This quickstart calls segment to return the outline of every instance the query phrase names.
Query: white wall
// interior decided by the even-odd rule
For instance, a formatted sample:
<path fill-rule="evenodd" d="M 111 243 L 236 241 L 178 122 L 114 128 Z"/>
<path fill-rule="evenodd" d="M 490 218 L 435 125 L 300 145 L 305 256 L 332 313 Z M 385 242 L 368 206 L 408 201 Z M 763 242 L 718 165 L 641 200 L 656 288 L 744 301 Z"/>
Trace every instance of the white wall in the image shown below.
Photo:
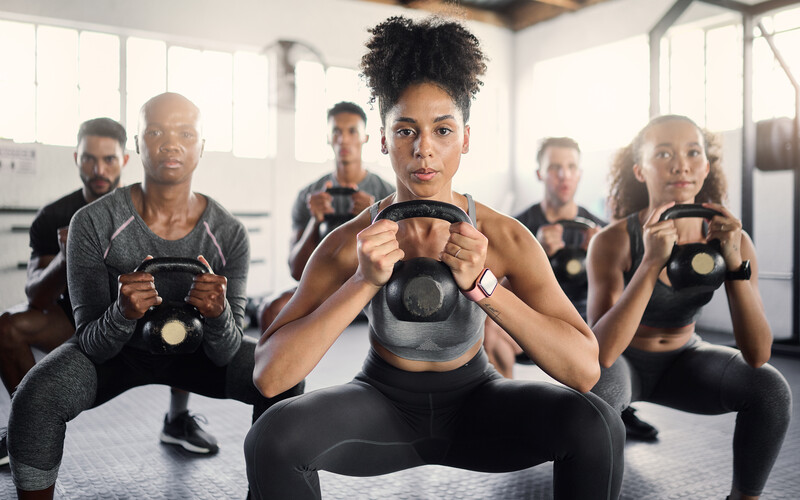
<path fill-rule="evenodd" d="M 108 30 L 121 34 L 158 37 L 199 48 L 259 50 L 279 39 L 300 40 L 320 51 L 328 64 L 356 68 L 364 51 L 363 45 L 368 36 L 366 29 L 392 15 L 424 16 L 422 12 L 376 3 L 341 0 L 231 0 L 224 2 L 210 0 L 4 0 L 0 6 L 0 18 L 65 25 L 77 28 Z M 195 189 L 213 196 L 232 211 L 266 211 L 272 215 L 261 233 L 251 233 L 251 239 L 267 251 L 270 260 L 266 266 L 252 270 L 248 290 L 252 296 L 292 285 L 287 265 L 290 224 L 290 208 L 296 193 L 301 187 L 331 169 L 331 165 L 301 163 L 294 159 L 294 119 L 292 110 L 279 109 L 274 112 L 276 157 L 265 160 L 240 159 L 226 153 L 206 153 L 195 176 Z M 489 205 L 507 206 L 510 181 L 511 122 L 512 34 L 507 30 L 479 23 L 468 23 L 471 30 L 479 37 L 490 60 L 486 83 L 473 108 L 473 117 L 496 116 L 497 120 L 475 120 L 472 124 L 472 151 L 464 158 L 455 188 L 471 193 Z M 0 206 L 38 207 L 81 185 L 71 159 L 72 149 L 45 145 L 35 145 L 40 162 L 37 175 L 0 178 Z M 0 277 L 10 284 L 0 295 L 0 309 L 23 299 L 20 272 L 9 272 L 9 264 L 0 261 Z M 9 244 L 16 248 L 8 262 L 27 256 L 27 247 L 18 252 L 20 236 L 6 237 L 8 227 L 0 223 L 0 251 L 10 254 Z M 141 163 L 134 152 L 122 179 L 129 184 L 141 179 Z M 373 138 L 367 146 L 379 147 L 379 138 Z"/>

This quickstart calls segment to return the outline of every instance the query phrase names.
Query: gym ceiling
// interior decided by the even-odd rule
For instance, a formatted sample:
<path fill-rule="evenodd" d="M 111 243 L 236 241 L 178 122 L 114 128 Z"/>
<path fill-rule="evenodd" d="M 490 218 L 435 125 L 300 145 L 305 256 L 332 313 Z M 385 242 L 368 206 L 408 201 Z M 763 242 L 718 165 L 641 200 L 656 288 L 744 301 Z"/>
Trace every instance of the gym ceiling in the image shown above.
<path fill-rule="evenodd" d="M 513 31 L 517 31 L 543 21 L 551 19 L 565 13 L 574 12 L 586 7 L 604 2 L 609 0 L 359 0 L 370 2 L 405 6 L 405 7 L 427 11 L 434 13 L 450 13 L 457 12 L 462 14 L 468 19 L 479 21 L 507 28 Z"/>

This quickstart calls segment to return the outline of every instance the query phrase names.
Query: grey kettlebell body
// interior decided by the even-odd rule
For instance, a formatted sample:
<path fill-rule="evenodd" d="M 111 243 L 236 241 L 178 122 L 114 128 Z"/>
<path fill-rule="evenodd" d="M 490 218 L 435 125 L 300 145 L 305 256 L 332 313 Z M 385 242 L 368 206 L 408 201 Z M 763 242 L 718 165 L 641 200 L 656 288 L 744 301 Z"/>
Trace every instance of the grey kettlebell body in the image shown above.
<path fill-rule="evenodd" d="M 385 286 L 385 294 L 388 307 L 396 318 L 403 321 L 418 322 L 437 322 L 447 320 L 455 308 L 460 292 L 449 267 L 441 261 L 426 257 L 419 257 L 396 263 L 391 277 Z M 392 204 L 379 213 L 375 220 L 388 219 L 396 222 L 407 218 L 422 217 L 438 218 L 452 223 L 459 222 L 470 222 L 469 216 L 457 206 L 437 201 L 415 200 Z"/>

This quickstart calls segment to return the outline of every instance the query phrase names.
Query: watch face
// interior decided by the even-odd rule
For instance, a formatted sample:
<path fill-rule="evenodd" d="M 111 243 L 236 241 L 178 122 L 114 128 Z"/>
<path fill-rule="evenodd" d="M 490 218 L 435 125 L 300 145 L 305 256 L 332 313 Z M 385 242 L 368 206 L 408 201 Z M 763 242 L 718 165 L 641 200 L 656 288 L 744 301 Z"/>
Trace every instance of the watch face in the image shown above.
<path fill-rule="evenodd" d="M 487 296 L 490 296 L 494 291 L 498 283 L 498 281 L 494 274 L 488 269 L 482 274 L 482 275 L 478 284 Z"/>

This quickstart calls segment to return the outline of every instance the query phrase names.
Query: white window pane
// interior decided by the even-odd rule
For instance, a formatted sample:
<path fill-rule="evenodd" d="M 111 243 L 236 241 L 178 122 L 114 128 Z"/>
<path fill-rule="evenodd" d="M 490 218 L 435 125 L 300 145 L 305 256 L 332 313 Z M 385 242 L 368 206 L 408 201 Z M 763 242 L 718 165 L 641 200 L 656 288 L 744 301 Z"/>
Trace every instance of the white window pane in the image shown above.
<path fill-rule="evenodd" d="M 13 139 L 18 142 L 35 142 L 35 29 L 33 24 L 0 21 L 0 69 L 0 104 L 0 137 Z"/>
<path fill-rule="evenodd" d="M 800 31 L 795 30 L 775 35 L 774 41 L 781 55 L 788 65 L 795 79 L 800 79 L 800 44 Z"/>
<path fill-rule="evenodd" d="M 0 72 L 0 82 L 16 82 L 35 83 L 35 56 L 36 46 L 34 25 L 26 23 L 20 23 L 4 21 L 0 21 L 0 68 L 4 68 Z"/>
<path fill-rule="evenodd" d="M 269 128 L 269 111 L 268 98 L 269 94 L 268 61 L 265 56 L 237 51 L 234 56 L 233 120 L 233 154 L 240 157 L 255 158 L 266 158 L 270 153 Z"/>
<path fill-rule="evenodd" d="M 793 8 L 773 15 L 774 29 L 777 32 L 795 29 L 800 25 L 800 8 Z"/>
<path fill-rule="evenodd" d="M 79 122 L 78 91 L 78 34 L 76 30 L 43 26 L 39 26 L 37 30 L 37 111 L 36 115 L 37 133 L 37 142 L 62 145 L 74 145 L 77 126 Z"/>
<path fill-rule="evenodd" d="M 0 137 L 13 139 L 17 142 L 34 142 L 36 138 L 35 127 L 36 89 L 33 83 L 12 83 L 0 81 L 0 130 Z"/>
<path fill-rule="evenodd" d="M 107 90 L 87 91 L 81 88 L 79 106 L 79 121 L 82 122 L 92 118 L 103 117 L 108 117 L 118 121 L 120 118 L 120 94 L 118 90 Z"/>
<path fill-rule="evenodd" d="M 706 125 L 710 130 L 718 131 L 729 130 L 740 128 L 742 123 L 743 82 L 742 71 L 743 62 L 742 55 L 741 25 L 732 25 L 708 31 L 706 38 L 706 72 L 707 76 L 706 105 L 707 120 Z"/>
<path fill-rule="evenodd" d="M 203 117 L 204 136 L 206 140 L 206 150 L 213 151 L 231 151 L 232 147 L 233 93 L 233 66 L 232 54 L 228 53 L 209 51 L 204 51 L 202 55 L 201 76 L 202 87 L 201 96 L 195 103 L 199 106 Z"/>
<path fill-rule="evenodd" d="M 85 31 L 80 34 L 79 67 L 79 82 L 81 90 L 119 90 L 119 36 Z"/>
<path fill-rule="evenodd" d="M 67 146 L 74 146 L 79 123 L 78 102 L 78 90 L 76 86 L 71 88 L 62 86 L 40 84 L 37 89 L 37 141 L 43 143 Z"/>
<path fill-rule="evenodd" d="M 779 116 L 794 116 L 794 90 L 785 74 L 774 57 L 773 53 L 763 38 L 759 38 L 754 41 L 753 50 L 754 67 L 753 86 L 753 119 L 759 121 Z"/>
<path fill-rule="evenodd" d="M 67 86 L 77 88 L 78 78 L 78 35 L 77 30 L 44 26 L 39 26 L 37 32 L 37 80 L 39 84 Z"/>
<path fill-rule="evenodd" d="M 197 50 L 175 46 L 168 49 L 168 90 L 182 94 L 196 104 L 200 109 L 203 117 L 205 148 L 210 151 L 230 151 L 232 146 L 232 55 L 227 53 Z"/>
<path fill-rule="evenodd" d="M 671 58 L 670 62 L 671 72 L 671 105 L 668 112 L 685 115 L 691 118 L 701 126 L 705 126 L 705 80 L 704 31 L 696 29 L 680 30 L 671 36 Z"/>
<path fill-rule="evenodd" d="M 166 45 L 163 41 L 130 37 L 126 43 L 126 84 L 127 88 L 126 103 L 128 142 L 128 148 L 134 149 L 134 137 L 137 133 L 139 112 L 140 108 L 148 99 L 166 91 Z"/>
<path fill-rule="evenodd" d="M 322 163 L 328 159 L 330 148 L 327 144 L 326 121 L 325 73 L 321 64 L 313 62 L 299 61 L 295 68 L 295 158 L 299 161 Z"/>
<path fill-rule="evenodd" d="M 197 104 L 203 97 L 202 66 L 203 62 L 202 51 L 198 50 L 175 46 L 168 48 L 168 73 L 167 90 L 171 92 L 176 92 L 181 94 Z"/>

